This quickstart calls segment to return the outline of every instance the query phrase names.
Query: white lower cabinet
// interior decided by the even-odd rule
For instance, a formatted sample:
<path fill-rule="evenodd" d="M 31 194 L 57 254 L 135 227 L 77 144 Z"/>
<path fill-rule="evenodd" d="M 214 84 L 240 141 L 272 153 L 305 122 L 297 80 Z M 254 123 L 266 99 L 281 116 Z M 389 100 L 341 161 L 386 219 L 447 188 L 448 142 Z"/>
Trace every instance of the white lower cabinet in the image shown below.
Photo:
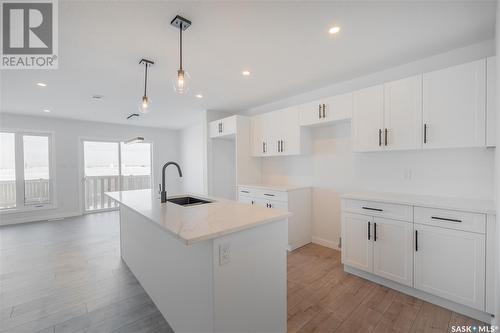
<path fill-rule="evenodd" d="M 358 214 L 344 213 L 342 220 L 342 236 L 343 242 L 342 253 L 342 260 L 345 265 L 351 266 L 386 278 L 408 286 L 412 286 L 413 280 L 412 272 L 413 270 L 413 224 L 408 222 L 380 218 Z"/>
<path fill-rule="evenodd" d="M 415 224 L 415 263 L 414 268 L 415 288 L 480 310 L 484 310 L 485 302 L 485 235 L 425 225 Z"/>
<path fill-rule="evenodd" d="M 492 313 L 491 296 L 495 289 L 492 276 L 486 277 L 487 271 L 491 276 L 495 270 L 494 263 L 494 239 L 488 236 L 492 233 L 495 216 L 475 211 L 462 211 L 385 201 L 377 202 L 358 195 L 345 195 L 349 198 L 342 199 L 342 262 L 345 266 L 364 271 L 374 275 L 374 281 L 380 282 L 380 277 L 411 288 L 413 294 L 433 302 L 429 295 L 437 296 L 449 302 L 487 313 Z M 475 315 L 465 310 L 467 315 Z"/>
<path fill-rule="evenodd" d="M 350 266 L 369 272 L 373 272 L 373 243 L 371 240 L 371 229 L 374 218 L 358 214 L 344 213 L 342 219 L 342 250 L 341 254 L 343 263 Z"/>
<path fill-rule="evenodd" d="M 312 242 L 311 223 L 311 189 L 308 187 L 285 187 L 261 185 L 240 185 L 238 188 L 238 196 L 240 202 L 256 205 L 272 209 L 278 209 L 290 212 L 293 215 L 288 218 L 288 242 L 290 251 Z"/>
<path fill-rule="evenodd" d="M 374 218 L 373 257 L 373 273 L 383 277 L 397 282 L 404 285 L 413 286 L 413 224 L 408 222 L 379 218 Z"/>

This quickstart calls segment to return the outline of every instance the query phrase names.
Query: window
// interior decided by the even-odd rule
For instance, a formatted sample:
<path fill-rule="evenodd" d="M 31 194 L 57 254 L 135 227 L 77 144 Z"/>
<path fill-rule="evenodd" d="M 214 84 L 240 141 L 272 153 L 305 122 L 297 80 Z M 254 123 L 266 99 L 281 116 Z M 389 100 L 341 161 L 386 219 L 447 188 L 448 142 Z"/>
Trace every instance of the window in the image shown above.
<path fill-rule="evenodd" d="M 51 161 L 51 134 L 42 133 L 14 132 L 0 132 L 0 210 L 9 209 L 39 208 L 48 205 L 52 204 L 53 192 Z"/>
<path fill-rule="evenodd" d="M 11 208 L 16 207 L 16 187 L 15 152 L 15 133 L 6 133 L 2 132 L 0 135 L 0 209 Z"/>

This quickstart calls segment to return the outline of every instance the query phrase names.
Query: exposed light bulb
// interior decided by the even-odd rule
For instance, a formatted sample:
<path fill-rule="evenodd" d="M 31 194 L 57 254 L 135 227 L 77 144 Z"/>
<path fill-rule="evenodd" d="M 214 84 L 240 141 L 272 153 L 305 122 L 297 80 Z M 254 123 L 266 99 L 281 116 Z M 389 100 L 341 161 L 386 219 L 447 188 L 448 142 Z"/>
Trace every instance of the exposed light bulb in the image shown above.
<path fill-rule="evenodd" d="M 174 81 L 174 89 L 177 93 L 182 94 L 187 92 L 188 88 L 189 74 L 182 69 L 177 70 L 177 76 L 175 80 Z"/>
<path fill-rule="evenodd" d="M 340 31 L 340 27 L 338 26 L 334 26 L 330 28 L 329 31 L 330 34 L 335 34 L 339 32 Z"/>
<path fill-rule="evenodd" d="M 143 96 L 139 107 L 139 111 L 144 114 L 149 112 L 150 111 L 149 106 L 150 108 L 150 104 L 147 96 Z"/>

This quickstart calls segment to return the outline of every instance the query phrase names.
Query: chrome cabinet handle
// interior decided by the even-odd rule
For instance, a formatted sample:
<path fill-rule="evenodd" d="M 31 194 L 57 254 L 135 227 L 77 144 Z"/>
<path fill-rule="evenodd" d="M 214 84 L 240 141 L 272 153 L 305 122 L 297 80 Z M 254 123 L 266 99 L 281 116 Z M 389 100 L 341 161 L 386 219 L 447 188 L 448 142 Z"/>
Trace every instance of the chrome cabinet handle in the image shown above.
<path fill-rule="evenodd" d="M 326 118 L 326 106 L 327 105 L 323 104 L 323 118 Z"/>
<path fill-rule="evenodd" d="M 371 238 L 371 222 L 368 222 L 368 240 L 372 239 Z"/>
<path fill-rule="evenodd" d="M 415 250 L 417 253 L 418 249 L 418 230 L 415 230 Z"/>
<path fill-rule="evenodd" d="M 377 225 L 378 224 L 374 223 L 374 241 L 377 241 Z"/>
<path fill-rule="evenodd" d="M 272 194 L 264 193 L 265 196 L 270 196 L 274 197 L 276 195 Z"/>
<path fill-rule="evenodd" d="M 379 146 L 383 145 L 382 144 L 382 129 L 379 129 L 379 134 L 378 132 L 379 138 Z"/>
<path fill-rule="evenodd" d="M 321 111 L 321 104 L 318 104 L 318 116 L 320 120 L 322 116 Z"/>
<path fill-rule="evenodd" d="M 424 124 L 424 144 L 428 143 L 427 142 L 427 124 Z"/>
<path fill-rule="evenodd" d="M 385 146 L 389 145 L 388 144 L 388 131 L 386 127 L 385 129 L 384 136 Z"/>

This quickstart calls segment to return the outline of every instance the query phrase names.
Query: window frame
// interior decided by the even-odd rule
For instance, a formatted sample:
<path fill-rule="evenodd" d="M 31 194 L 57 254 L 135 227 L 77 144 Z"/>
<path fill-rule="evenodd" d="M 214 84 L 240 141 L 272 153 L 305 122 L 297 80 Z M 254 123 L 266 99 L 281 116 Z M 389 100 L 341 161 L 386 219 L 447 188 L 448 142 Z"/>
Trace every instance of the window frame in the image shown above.
<path fill-rule="evenodd" d="M 13 133 L 15 136 L 15 160 L 16 194 L 16 206 L 12 208 L 0 208 L 0 215 L 11 213 L 33 211 L 48 209 L 53 209 L 57 208 L 57 196 L 55 192 L 56 186 L 56 175 L 55 168 L 56 164 L 55 153 L 55 133 L 51 131 L 28 130 L 22 129 L 15 129 L 1 128 L 0 132 L 7 133 Z M 24 163 L 24 144 L 23 137 L 25 136 L 42 136 L 48 138 L 48 149 L 49 155 L 48 159 L 49 163 L 49 200 L 41 203 L 25 203 L 25 186 Z"/>

